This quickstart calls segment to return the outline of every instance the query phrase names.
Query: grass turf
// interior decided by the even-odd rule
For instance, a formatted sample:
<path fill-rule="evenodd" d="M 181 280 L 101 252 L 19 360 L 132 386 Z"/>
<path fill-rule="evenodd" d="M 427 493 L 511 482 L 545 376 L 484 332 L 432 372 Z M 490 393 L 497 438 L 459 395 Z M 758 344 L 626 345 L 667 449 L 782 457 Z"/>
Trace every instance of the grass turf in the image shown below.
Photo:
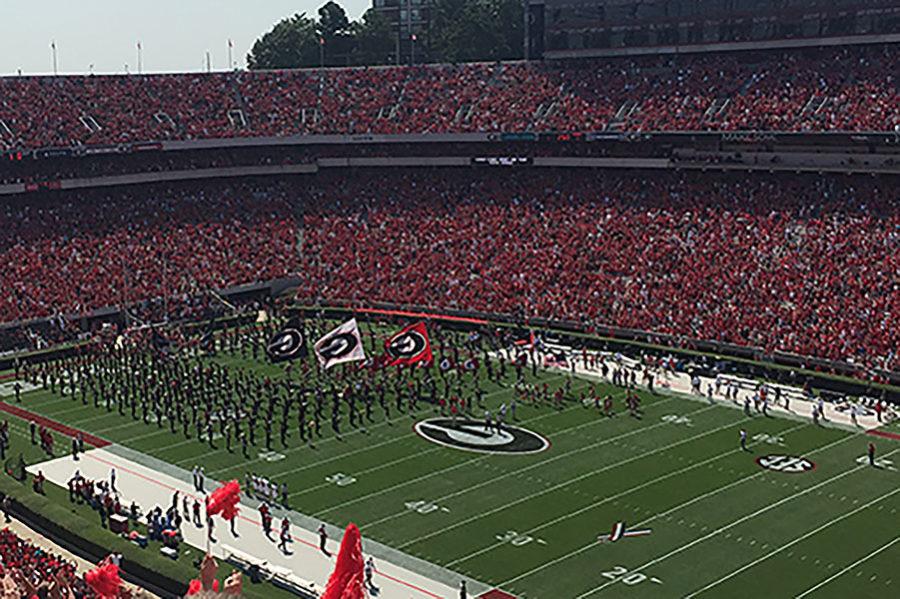
<path fill-rule="evenodd" d="M 519 404 L 517 424 L 546 436 L 553 445 L 544 453 L 518 456 L 470 453 L 431 444 L 413 433 L 412 423 L 431 414 L 431 408 L 412 417 L 393 413 L 393 421 L 383 421 L 379 408 L 367 432 L 351 431 L 338 441 L 328 430 L 313 450 L 301 444 L 294 429 L 287 447 L 274 446 L 283 459 L 267 460 L 257 447 L 249 460 L 225 450 L 222 440 L 216 448 L 150 425 L 41 390 L 23 395 L 22 407 L 186 468 L 201 462 L 215 478 L 241 477 L 249 470 L 289 483 L 292 508 L 341 526 L 355 520 L 365 536 L 524 597 L 594 597 L 757 596 L 766 590 L 777 596 L 793 596 L 810 590 L 817 597 L 883 597 L 891 594 L 900 582 L 887 566 L 900 557 L 900 543 L 896 543 L 900 489 L 898 472 L 856 464 L 869 439 L 849 432 L 789 419 L 744 416 L 741 411 L 665 395 L 642 394 L 644 413 L 640 420 L 623 414 L 620 389 L 600 387 L 599 391 L 616 393 L 616 417 L 606 418 L 574 402 L 560 410 Z M 812 472 L 793 474 L 763 470 L 754 459 L 767 453 L 806 456 L 817 465 Z M 602 544 L 596 540 L 620 520 L 630 528 L 652 528 L 651 535 Z M 231 354 L 221 354 L 214 360 L 277 377 L 280 369 Z M 900 462 L 900 443 L 877 438 L 880 454 Z M 494 407 L 511 398 L 510 388 L 488 387 L 487 403 Z M 562 384 L 566 375 L 542 371 L 537 379 L 553 388 Z M 740 451 L 737 434 L 742 427 L 748 431 L 751 452 Z M 355 478 L 355 483 L 339 487 L 332 477 L 339 473 Z M 587 387 L 588 381 L 576 381 L 574 391 Z"/>

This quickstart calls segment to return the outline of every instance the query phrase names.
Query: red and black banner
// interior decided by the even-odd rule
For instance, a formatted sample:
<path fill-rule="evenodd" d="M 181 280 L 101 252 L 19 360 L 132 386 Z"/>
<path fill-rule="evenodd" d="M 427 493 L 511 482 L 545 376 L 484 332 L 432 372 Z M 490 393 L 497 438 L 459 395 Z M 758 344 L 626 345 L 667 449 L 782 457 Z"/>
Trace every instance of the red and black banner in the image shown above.
<path fill-rule="evenodd" d="M 430 363 L 433 359 L 431 346 L 424 322 L 420 322 L 406 327 L 389 338 L 385 342 L 385 355 L 383 365 L 387 366 L 410 365 L 421 362 Z"/>

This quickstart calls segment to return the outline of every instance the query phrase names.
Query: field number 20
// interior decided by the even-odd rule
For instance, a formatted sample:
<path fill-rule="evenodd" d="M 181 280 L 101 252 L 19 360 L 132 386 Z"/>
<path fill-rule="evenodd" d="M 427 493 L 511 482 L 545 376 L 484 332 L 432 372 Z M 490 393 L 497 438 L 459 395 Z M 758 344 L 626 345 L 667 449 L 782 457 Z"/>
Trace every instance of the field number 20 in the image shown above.
<path fill-rule="evenodd" d="M 640 572 L 629 572 L 628 568 L 618 565 L 609 570 L 601 572 L 602 576 L 611 580 L 621 582 L 627 585 L 632 586 L 639 584 L 648 580 L 653 583 L 658 584 L 662 584 L 661 580 L 657 578 L 648 576 Z"/>

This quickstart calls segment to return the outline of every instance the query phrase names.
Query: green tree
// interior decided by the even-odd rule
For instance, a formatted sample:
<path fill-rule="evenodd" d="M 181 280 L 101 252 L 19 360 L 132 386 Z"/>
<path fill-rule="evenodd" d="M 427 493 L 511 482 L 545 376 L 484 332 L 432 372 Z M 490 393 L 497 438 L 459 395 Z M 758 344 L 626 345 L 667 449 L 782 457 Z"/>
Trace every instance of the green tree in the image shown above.
<path fill-rule="evenodd" d="M 249 69 L 278 69 L 306 67 L 318 64 L 318 37 L 316 29 L 316 24 L 303 13 L 285 19 L 276 24 L 273 29 L 256 41 L 247 57 L 247 61 Z"/>
<path fill-rule="evenodd" d="M 314 21 L 303 14 L 295 15 L 278 23 L 255 43 L 247 58 L 249 69 L 268 69 L 318 66 L 323 54 L 327 65 L 364 64 L 384 64 L 394 51 L 396 38 L 387 19 L 371 8 L 358 21 L 351 23 L 342 7 L 333 0 L 329 0 L 318 9 L 318 20 Z M 416 49 L 417 61 L 424 57 L 443 62 L 459 62 L 516 59 L 522 56 L 523 32 L 522 0 L 435 0 L 430 8 L 431 22 L 428 31 L 417 34 Z M 320 40 L 324 40 L 324 47 L 320 46 Z"/>
<path fill-rule="evenodd" d="M 523 57 L 524 32 L 524 23 L 523 4 L 521 0 L 495 0 L 494 5 L 495 17 L 498 23 L 502 44 L 498 51 L 501 59 L 519 59 Z"/>
<path fill-rule="evenodd" d="M 349 63 L 354 43 L 350 22 L 343 8 L 332 0 L 331 0 L 318 9 L 319 19 L 317 25 L 317 31 L 324 44 L 324 57 L 327 65 L 344 65 Z"/>
<path fill-rule="evenodd" d="M 332 0 L 330 0 L 318 9 L 319 20 L 317 26 L 317 30 L 327 43 L 331 42 L 338 37 L 347 35 L 350 30 L 350 23 L 345 11 L 342 7 Z"/>
<path fill-rule="evenodd" d="M 383 64 L 387 63 L 391 54 L 395 48 L 394 36 L 391 30 L 389 21 L 380 13 L 370 8 L 363 14 L 361 19 L 350 26 L 355 43 L 354 60 L 355 64 L 372 65 Z"/>
<path fill-rule="evenodd" d="M 467 3 L 471 0 L 434 0 L 431 9 L 431 47 L 432 55 L 440 62 L 458 62 L 461 58 L 458 51 L 460 44 L 460 29 L 458 25 L 463 18 L 463 13 Z"/>
<path fill-rule="evenodd" d="M 513 59 L 522 56 L 522 3 L 518 0 L 436 0 L 432 6 L 431 39 L 432 54 L 439 60 L 449 62 Z"/>

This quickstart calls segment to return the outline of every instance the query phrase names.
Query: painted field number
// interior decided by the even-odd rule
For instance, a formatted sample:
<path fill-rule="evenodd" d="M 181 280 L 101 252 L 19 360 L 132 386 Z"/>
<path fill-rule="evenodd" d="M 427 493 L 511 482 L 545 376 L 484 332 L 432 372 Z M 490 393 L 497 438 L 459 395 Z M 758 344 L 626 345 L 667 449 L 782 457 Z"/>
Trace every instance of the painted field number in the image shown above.
<path fill-rule="evenodd" d="M 535 538 L 525 534 L 521 534 L 514 530 L 510 530 L 503 533 L 498 534 L 494 537 L 501 543 L 508 543 L 513 546 L 520 547 L 535 542 L 544 546 L 546 543 L 543 539 Z"/>
<path fill-rule="evenodd" d="M 764 443 L 772 445 L 784 445 L 784 439 L 780 436 L 770 435 L 766 433 L 760 433 L 753 436 L 752 439 L 755 442 Z"/>
<path fill-rule="evenodd" d="M 422 515 L 427 515 L 439 511 L 445 512 L 445 513 L 450 511 L 449 509 L 424 500 L 415 501 L 407 502 L 404 504 L 407 510 L 415 512 Z"/>
<path fill-rule="evenodd" d="M 625 566 L 617 565 L 610 569 L 601 573 L 602 576 L 610 580 L 620 582 L 629 586 L 633 586 L 648 581 L 654 584 L 662 584 L 662 580 L 655 577 L 649 577 L 645 574 L 641 572 L 631 571 Z"/>
<path fill-rule="evenodd" d="M 875 467 L 893 471 L 895 471 L 898 469 L 893 465 L 893 461 L 888 459 L 882 458 L 875 458 L 874 463 Z M 856 459 L 856 463 L 862 465 L 868 465 L 869 459 L 867 455 L 863 455 Z"/>
<path fill-rule="evenodd" d="M 356 478 L 340 472 L 326 477 L 326 481 L 340 487 L 348 486 L 356 482 L 358 480 Z"/>
<path fill-rule="evenodd" d="M 259 459 L 269 462 L 274 462 L 279 461 L 285 459 L 286 455 L 273 451 L 259 452 Z M 216 438 L 215 435 L 219 433 L 214 433 L 214 439 Z M 220 433 L 218 438 L 222 438 L 221 437 Z"/>

